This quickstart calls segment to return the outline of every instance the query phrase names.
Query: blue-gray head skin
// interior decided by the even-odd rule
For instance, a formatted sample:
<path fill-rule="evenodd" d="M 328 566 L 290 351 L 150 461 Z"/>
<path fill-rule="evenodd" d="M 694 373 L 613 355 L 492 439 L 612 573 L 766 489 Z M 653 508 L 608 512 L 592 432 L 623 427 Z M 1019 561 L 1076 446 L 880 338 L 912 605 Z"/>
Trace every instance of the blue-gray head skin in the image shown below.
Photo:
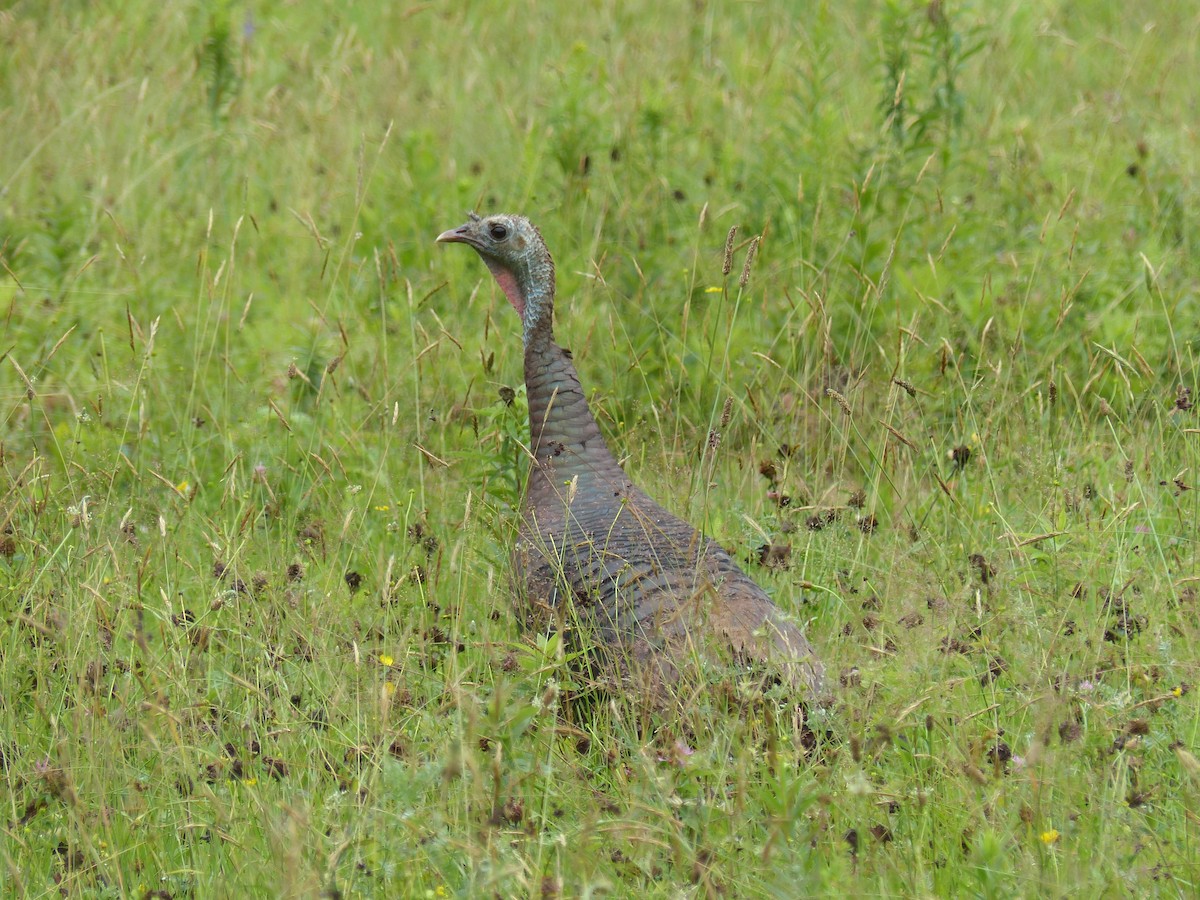
<path fill-rule="evenodd" d="M 466 224 L 438 235 L 437 242 L 468 244 L 479 254 L 514 308 L 522 318 L 524 342 L 527 348 L 535 341 L 552 340 L 552 324 L 555 277 L 553 261 L 537 228 L 526 217 L 510 214 L 497 214 L 484 217 L 471 213 Z"/>

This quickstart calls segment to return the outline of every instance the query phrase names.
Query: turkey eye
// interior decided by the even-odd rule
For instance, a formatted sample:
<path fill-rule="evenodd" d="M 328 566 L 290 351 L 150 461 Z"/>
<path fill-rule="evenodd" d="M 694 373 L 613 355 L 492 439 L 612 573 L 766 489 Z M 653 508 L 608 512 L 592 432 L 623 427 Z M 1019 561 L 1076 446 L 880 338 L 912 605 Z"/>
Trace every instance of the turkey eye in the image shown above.
<path fill-rule="evenodd" d="M 504 240 L 508 234 L 508 230 L 504 225 L 496 223 L 490 226 L 489 231 L 490 234 L 493 239 L 499 241 Z"/>

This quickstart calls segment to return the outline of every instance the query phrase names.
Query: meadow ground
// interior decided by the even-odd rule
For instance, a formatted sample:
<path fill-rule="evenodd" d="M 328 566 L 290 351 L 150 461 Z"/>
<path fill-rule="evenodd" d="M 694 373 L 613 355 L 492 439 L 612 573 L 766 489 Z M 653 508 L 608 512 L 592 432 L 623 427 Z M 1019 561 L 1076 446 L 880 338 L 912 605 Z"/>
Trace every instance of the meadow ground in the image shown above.
<path fill-rule="evenodd" d="M 0 12 L 0 755 L 5 779 L 0 878 L 14 896 L 407 896 L 1188 895 L 1200 892 L 1200 602 L 1200 145 L 1200 13 L 1192 2 L 866 3 L 387 4 L 18 0 Z M 625 698 L 566 707 L 574 670 L 556 641 L 522 636 L 511 608 L 507 562 L 525 433 L 518 322 L 476 258 L 432 243 L 470 209 L 523 211 L 539 222 L 559 263 L 559 325 L 612 447 L 651 494 L 725 543 L 804 626 L 827 663 L 835 696 L 806 748 L 772 707 L 702 695 L 679 721 L 644 722 Z M 723 275 L 723 246 L 737 225 L 733 271 Z"/>

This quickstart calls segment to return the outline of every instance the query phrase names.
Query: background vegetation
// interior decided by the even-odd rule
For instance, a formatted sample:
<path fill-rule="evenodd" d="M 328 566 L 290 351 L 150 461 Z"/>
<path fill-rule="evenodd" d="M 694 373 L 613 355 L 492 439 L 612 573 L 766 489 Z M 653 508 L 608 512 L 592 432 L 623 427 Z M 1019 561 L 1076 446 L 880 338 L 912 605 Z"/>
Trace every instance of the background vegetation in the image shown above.
<path fill-rule="evenodd" d="M 1200 289 L 1200 15 L 1192 2 L 940 2 L 436 4 L 15 1 L 0 11 L 0 755 L 6 784 L 0 875 L 13 895 L 119 896 L 920 895 L 1194 894 L 1200 878 L 1200 715 L 1197 711 Z M 560 265 L 559 323 L 613 447 L 649 492 L 723 541 L 806 627 L 827 663 L 836 695 L 807 750 L 766 710 L 704 700 L 691 712 L 704 729 L 642 729 L 620 697 L 583 717 L 561 703 L 570 676 L 556 642 L 521 636 L 509 605 L 507 558 L 524 431 L 518 322 L 475 258 L 431 241 L 472 209 L 525 211 L 539 223 Z M 724 238 L 739 225 L 733 272 L 722 275 Z M 747 240 L 763 236 L 745 276 Z"/>

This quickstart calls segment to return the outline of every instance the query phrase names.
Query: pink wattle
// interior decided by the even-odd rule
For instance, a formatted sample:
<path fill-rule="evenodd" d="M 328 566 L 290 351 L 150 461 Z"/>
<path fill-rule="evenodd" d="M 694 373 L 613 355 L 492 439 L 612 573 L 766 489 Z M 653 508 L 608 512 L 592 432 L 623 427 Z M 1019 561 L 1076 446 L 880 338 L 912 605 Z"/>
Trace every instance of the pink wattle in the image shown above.
<path fill-rule="evenodd" d="M 492 273 L 511 304 L 523 321 L 525 313 L 525 299 L 520 290 L 515 276 L 510 270 L 497 266 Z"/>

